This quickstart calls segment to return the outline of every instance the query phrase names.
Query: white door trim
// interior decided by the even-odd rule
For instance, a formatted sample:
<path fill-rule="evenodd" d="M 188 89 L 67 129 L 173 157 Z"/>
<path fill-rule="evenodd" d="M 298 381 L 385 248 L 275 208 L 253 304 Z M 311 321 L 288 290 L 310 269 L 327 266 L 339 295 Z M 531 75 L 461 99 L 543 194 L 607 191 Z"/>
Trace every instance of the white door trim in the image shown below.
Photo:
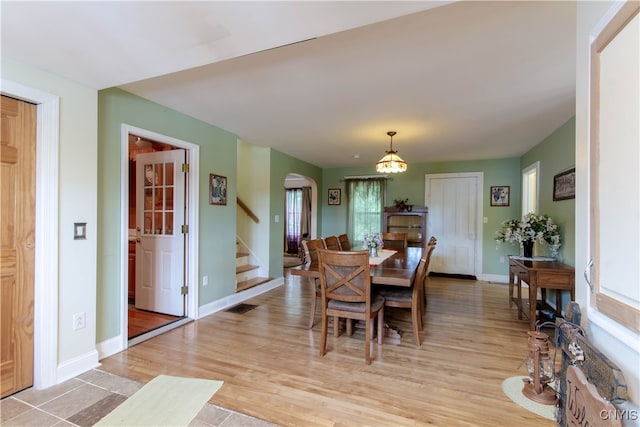
<path fill-rule="evenodd" d="M 476 221 L 476 239 L 474 247 L 475 251 L 474 273 L 478 280 L 482 280 L 482 271 L 483 254 L 482 250 L 483 236 L 483 214 L 484 172 L 471 172 L 467 173 L 451 173 L 429 174 L 425 174 L 425 206 L 429 207 L 431 197 L 429 190 L 428 180 L 432 179 L 453 178 L 477 178 L 477 191 L 476 198 L 477 202 L 476 210 L 477 214 Z M 430 216 L 427 214 L 427 221 L 430 221 Z M 427 230 L 432 229 L 428 223 Z"/>
<path fill-rule="evenodd" d="M 34 289 L 34 389 L 44 389 L 57 383 L 58 328 L 59 254 L 59 212 L 58 208 L 59 178 L 59 97 L 55 95 L 4 79 L 0 79 L 3 94 L 37 104 L 36 171 L 36 195 L 35 266 Z"/>
<path fill-rule="evenodd" d="M 177 147 L 185 149 L 187 153 L 187 160 L 189 164 L 189 173 L 187 177 L 187 196 L 188 204 L 186 218 L 189 229 L 187 240 L 187 258 L 186 263 L 188 292 L 187 297 L 187 311 L 186 316 L 191 319 L 199 319 L 198 306 L 198 236 L 199 224 L 198 220 L 199 202 L 199 149 L 198 145 L 130 125 L 122 124 L 121 139 L 121 232 L 121 328 L 120 333 L 122 350 L 128 348 L 128 315 L 127 311 L 128 301 L 128 252 L 129 184 L 128 144 L 130 133 Z"/>

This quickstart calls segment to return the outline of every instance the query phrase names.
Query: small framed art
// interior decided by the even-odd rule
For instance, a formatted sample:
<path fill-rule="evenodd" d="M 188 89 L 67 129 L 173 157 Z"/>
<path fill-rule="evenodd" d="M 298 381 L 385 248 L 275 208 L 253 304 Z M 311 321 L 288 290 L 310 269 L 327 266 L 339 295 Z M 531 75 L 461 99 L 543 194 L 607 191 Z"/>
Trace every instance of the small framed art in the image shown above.
<path fill-rule="evenodd" d="M 209 191 L 211 205 L 227 205 L 227 177 L 214 174 L 210 174 L 210 193 Z"/>
<path fill-rule="evenodd" d="M 495 207 L 504 207 L 509 206 L 510 202 L 510 186 L 490 186 L 490 206 Z"/>
<path fill-rule="evenodd" d="M 329 189 L 328 192 L 328 205 L 340 205 L 341 203 L 341 189 Z"/>
<path fill-rule="evenodd" d="M 558 174 L 554 176 L 553 195 L 553 201 L 557 201 L 575 198 L 575 167 L 568 170 Z"/>

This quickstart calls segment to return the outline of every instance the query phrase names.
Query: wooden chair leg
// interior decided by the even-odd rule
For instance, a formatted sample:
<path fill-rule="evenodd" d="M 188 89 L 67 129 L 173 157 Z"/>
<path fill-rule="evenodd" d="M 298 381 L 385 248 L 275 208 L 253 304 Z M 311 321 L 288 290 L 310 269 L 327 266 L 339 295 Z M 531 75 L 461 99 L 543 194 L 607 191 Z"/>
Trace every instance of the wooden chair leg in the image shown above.
<path fill-rule="evenodd" d="M 377 316 L 378 326 L 378 332 L 377 330 L 378 336 L 378 345 L 382 345 L 383 341 L 384 331 L 384 308 L 379 311 Z"/>
<path fill-rule="evenodd" d="M 312 297 L 310 311 L 310 315 L 308 327 L 310 329 L 312 329 L 314 325 L 315 317 L 316 306 L 317 300 L 315 280 L 314 278 L 309 278 L 309 282 L 311 286 L 312 290 Z"/>
<path fill-rule="evenodd" d="M 365 320 L 365 361 L 367 365 L 371 364 L 371 345 L 370 341 L 371 337 L 371 321 L 369 321 L 373 319 L 369 319 Z"/>
<path fill-rule="evenodd" d="M 423 294 L 423 298 L 424 304 L 422 308 L 424 314 L 425 311 L 426 313 L 427 303 L 427 294 L 428 280 L 429 280 L 428 275 L 425 275 L 422 292 Z"/>
<path fill-rule="evenodd" d="M 328 318 L 326 314 L 324 306 L 322 306 L 322 318 L 321 335 L 320 352 L 320 356 L 324 356 L 326 353 L 326 349 L 328 322 Z"/>
<path fill-rule="evenodd" d="M 424 313 L 423 296 L 419 294 L 416 308 L 417 312 L 417 317 L 419 322 L 418 325 L 420 331 L 424 330 L 423 329 L 423 319 Z M 420 290 L 424 293 L 424 287 Z M 413 306 L 412 309 L 413 311 Z"/>
<path fill-rule="evenodd" d="M 420 315 L 419 313 L 420 311 L 416 305 L 415 308 L 412 308 L 412 312 L 411 314 L 412 318 L 413 332 L 415 339 L 416 344 L 419 348 L 421 344 L 420 341 L 420 334 L 419 336 L 420 330 Z"/>
<path fill-rule="evenodd" d="M 334 316 L 333 318 L 334 332 L 334 336 L 337 337 L 339 336 L 339 318 L 338 316 Z"/>
<path fill-rule="evenodd" d="M 346 323 L 346 335 L 348 336 L 352 336 L 353 334 L 353 319 L 345 319 Z"/>

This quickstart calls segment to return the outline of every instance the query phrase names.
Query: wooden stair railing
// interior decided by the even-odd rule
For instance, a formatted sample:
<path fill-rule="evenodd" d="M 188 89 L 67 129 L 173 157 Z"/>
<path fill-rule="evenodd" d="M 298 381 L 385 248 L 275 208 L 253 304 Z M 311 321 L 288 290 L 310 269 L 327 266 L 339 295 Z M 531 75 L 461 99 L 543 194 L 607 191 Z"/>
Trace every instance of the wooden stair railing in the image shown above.
<path fill-rule="evenodd" d="M 259 223 L 259 219 L 245 203 L 239 198 L 237 198 L 237 203 L 240 208 L 256 223 Z"/>

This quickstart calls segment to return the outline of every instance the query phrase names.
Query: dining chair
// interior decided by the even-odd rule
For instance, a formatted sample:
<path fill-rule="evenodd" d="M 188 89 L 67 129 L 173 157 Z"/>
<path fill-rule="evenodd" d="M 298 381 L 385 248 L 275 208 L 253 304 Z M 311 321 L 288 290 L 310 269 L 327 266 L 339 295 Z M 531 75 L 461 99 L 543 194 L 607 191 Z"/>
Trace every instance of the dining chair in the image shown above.
<path fill-rule="evenodd" d="M 388 249 L 392 249 L 400 251 L 405 251 L 408 246 L 408 242 L 407 233 L 382 232 L 381 237 L 383 241 L 383 247 Z"/>
<path fill-rule="evenodd" d="M 424 283 L 428 266 L 428 261 L 431 253 L 436 246 L 429 243 L 422 256 L 417 268 L 411 287 L 385 286 L 384 285 L 376 287 L 375 291 L 385 298 L 385 307 L 406 308 L 410 309 L 412 326 L 415 341 L 417 346 L 420 347 L 421 343 L 420 333 L 423 329 L 423 316 L 426 305 L 423 305 L 423 294 L 425 291 L 425 287 Z"/>
<path fill-rule="evenodd" d="M 365 325 L 365 358 L 366 364 L 371 364 L 371 338 L 373 329 L 374 317 L 378 320 L 377 340 L 378 344 L 382 344 L 384 323 L 384 298 L 377 294 L 372 296 L 371 289 L 371 277 L 369 261 L 369 252 L 365 250 L 359 251 L 331 251 L 324 249 L 318 249 L 320 279 L 322 296 L 322 324 L 320 350 L 320 356 L 324 356 L 326 352 L 328 321 L 329 316 L 333 316 L 334 336 L 339 336 L 339 318 L 347 318 L 347 335 L 352 335 L 352 320 L 363 320 Z"/>
<path fill-rule="evenodd" d="M 323 239 L 319 238 L 318 239 L 304 240 L 302 242 L 306 263 L 317 264 L 318 262 L 318 258 L 317 249 L 325 249 L 325 243 Z M 312 288 L 312 294 L 310 312 L 310 316 L 308 325 L 308 329 L 312 329 L 314 325 L 316 307 L 318 298 L 321 298 L 321 293 L 319 280 L 316 278 L 308 278 Z"/>
<path fill-rule="evenodd" d="M 334 235 L 332 235 L 324 238 L 325 244 L 326 249 L 331 250 L 340 250 L 340 245 L 338 237 Z"/>
<path fill-rule="evenodd" d="M 338 236 L 338 238 L 340 245 L 340 250 L 345 251 L 350 251 L 352 248 L 348 235 L 346 233 Z"/>

